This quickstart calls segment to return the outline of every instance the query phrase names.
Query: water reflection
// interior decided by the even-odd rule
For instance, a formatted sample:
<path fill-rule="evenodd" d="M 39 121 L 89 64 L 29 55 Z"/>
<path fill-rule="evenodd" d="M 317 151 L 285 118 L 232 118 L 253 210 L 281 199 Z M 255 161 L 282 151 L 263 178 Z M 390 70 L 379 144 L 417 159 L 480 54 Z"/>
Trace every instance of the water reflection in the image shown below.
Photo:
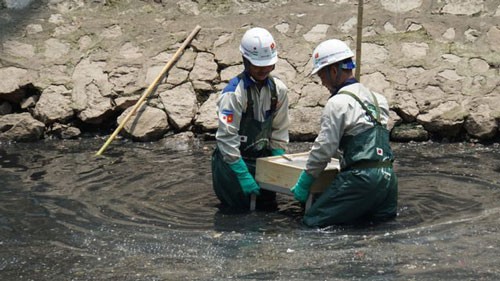
<path fill-rule="evenodd" d="M 397 220 L 375 225 L 337 226 L 320 229 L 309 229 L 301 225 L 302 208 L 288 196 L 278 196 L 279 209 L 275 212 L 261 212 L 230 214 L 220 211 L 211 187 L 210 158 L 214 143 L 204 143 L 190 149 L 166 147 L 161 143 L 142 144 L 117 141 L 101 158 L 93 155 L 102 144 L 100 140 L 50 141 L 33 144 L 3 144 L 0 151 L 0 280 L 221 280 L 225 279 L 280 280 L 328 279 L 347 280 L 461 280 L 468 279 L 497 280 L 500 276 L 497 257 L 500 217 L 498 173 L 500 169 L 500 148 L 494 145 L 485 146 L 466 144 L 395 144 L 397 156 L 396 167 L 400 183 L 399 213 Z M 290 153 L 306 151 L 310 144 L 292 144 Z"/>

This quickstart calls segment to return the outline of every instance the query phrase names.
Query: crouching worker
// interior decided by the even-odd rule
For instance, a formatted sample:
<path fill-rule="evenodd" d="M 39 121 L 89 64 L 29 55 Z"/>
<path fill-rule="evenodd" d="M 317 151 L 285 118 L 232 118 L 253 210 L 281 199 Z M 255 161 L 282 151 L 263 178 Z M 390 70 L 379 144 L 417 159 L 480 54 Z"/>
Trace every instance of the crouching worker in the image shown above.
<path fill-rule="evenodd" d="M 288 131 L 289 123 L 287 89 L 283 82 L 276 78 L 270 76 L 278 59 L 276 44 L 271 34 L 263 28 L 251 28 L 244 34 L 239 48 L 243 58 L 244 72 L 233 78 L 223 90 L 217 103 L 218 119 L 218 129 L 216 135 L 216 147 L 212 156 L 212 177 L 214 190 L 223 207 L 228 207 L 232 209 L 249 210 L 251 193 L 257 195 L 256 209 L 276 209 L 276 193 L 261 189 L 254 179 L 256 162 L 256 158 L 284 154 L 289 140 Z"/>
<path fill-rule="evenodd" d="M 304 214 L 303 222 L 309 226 L 324 226 L 338 224 L 346 224 L 369 220 L 385 220 L 396 216 L 398 187 L 397 178 L 392 168 L 393 156 L 389 141 L 389 131 L 385 128 L 389 117 L 389 110 L 387 101 L 382 95 L 374 93 L 357 81 L 353 76 L 354 63 L 352 59 L 354 55 L 347 45 L 342 41 L 333 39 L 323 42 L 317 46 L 313 53 L 313 69 L 311 75 L 318 74 L 323 85 L 330 91 L 331 95 L 322 113 L 320 130 L 311 149 L 306 166 L 292 190 L 296 199 L 301 202 L 305 202 L 309 194 L 310 186 L 326 166 L 332 157 L 337 156 L 337 151 L 341 152 L 341 171 L 333 181 Z"/>

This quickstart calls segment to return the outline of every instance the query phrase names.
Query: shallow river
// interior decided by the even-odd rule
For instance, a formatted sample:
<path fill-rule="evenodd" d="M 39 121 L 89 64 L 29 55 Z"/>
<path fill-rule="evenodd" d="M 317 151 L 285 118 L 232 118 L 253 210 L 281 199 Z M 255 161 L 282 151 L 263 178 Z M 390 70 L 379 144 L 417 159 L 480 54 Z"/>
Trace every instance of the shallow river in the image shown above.
<path fill-rule="evenodd" d="M 93 156 L 105 140 L 90 140 L 76 141 L 52 141 L 24 144 L 0 144 L 0 280 L 288 280 L 500 280 L 500 148 L 498 144 L 486 146 L 469 144 L 393 144 L 397 159 L 395 165 L 399 180 L 399 213 L 395 220 L 381 224 L 310 229 L 301 225 L 301 206 L 285 195 L 278 196 L 279 210 L 275 212 L 252 212 L 241 214 L 220 213 L 211 186 L 210 157 L 214 144 L 209 142 L 188 148 L 183 144 L 167 145 L 162 142 L 144 144 L 115 140 L 101 157 Z M 309 143 L 292 143 L 290 153 L 308 151 Z"/>

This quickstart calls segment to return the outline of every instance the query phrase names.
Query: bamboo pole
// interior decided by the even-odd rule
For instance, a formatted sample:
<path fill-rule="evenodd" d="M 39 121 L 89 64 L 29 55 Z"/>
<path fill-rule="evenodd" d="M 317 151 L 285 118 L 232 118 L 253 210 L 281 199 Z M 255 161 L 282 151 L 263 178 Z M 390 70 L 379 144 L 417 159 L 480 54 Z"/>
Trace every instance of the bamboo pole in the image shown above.
<path fill-rule="evenodd" d="M 105 143 L 96 154 L 97 157 L 102 154 L 107 147 L 118 134 L 132 116 L 136 113 L 137 109 L 141 106 L 145 99 L 147 98 L 160 82 L 168 71 L 169 71 L 178 59 L 184 50 L 197 34 L 201 28 L 198 24 L 185 40 L 179 48 L 171 59 L 167 63 L 156 78 L 145 91 L 133 108 L 126 116 Z"/>
<path fill-rule="evenodd" d="M 362 42 L 363 16 L 363 0 L 359 0 L 358 3 L 357 27 L 357 34 L 356 55 L 356 64 L 355 77 L 359 82 L 360 80 L 361 66 L 361 50 Z"/>

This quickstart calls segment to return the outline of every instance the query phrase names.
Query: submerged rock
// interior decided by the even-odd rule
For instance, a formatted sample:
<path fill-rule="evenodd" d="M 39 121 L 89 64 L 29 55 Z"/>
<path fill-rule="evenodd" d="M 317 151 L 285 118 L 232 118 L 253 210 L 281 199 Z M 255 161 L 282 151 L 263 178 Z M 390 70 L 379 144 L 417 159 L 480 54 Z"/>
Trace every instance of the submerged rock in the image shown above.
<path fill-rule="evenodd" d="M 44 134 L 45 124 L 35 119 L 28 113 L 19 113 L 17 114 L 12 114 L 0 116 L 0 140 L 25 141 L 33 141 L 40 140 Z"/>

